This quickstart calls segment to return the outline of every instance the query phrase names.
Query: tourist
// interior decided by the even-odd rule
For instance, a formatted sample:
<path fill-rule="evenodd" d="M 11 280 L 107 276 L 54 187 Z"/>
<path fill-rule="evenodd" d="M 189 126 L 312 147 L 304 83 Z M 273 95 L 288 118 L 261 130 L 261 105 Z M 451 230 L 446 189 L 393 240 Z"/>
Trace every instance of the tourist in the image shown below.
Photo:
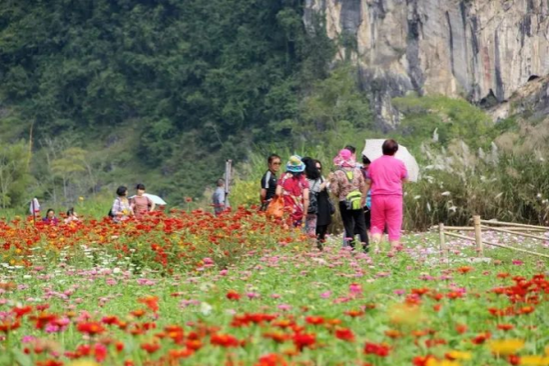
<path fill-rule="evenodd" d="M 364 208 L 365 221 L 366 229 L 369 233 L 371 226 L 371 192 L 372 191 L 368 190 L 366 201 Z M 370 159 L 364 155 L 362 155 L 362 165 L 361 170 L 365 179 L 367 180 L 368 176 L 368 170 L 371 163 Z"/>
<path fill-rule="evenodd" d="M 37 198 L 33 198 L 30 203 L 29 209 L 31 217 L 32 216 L 34 216 L 35 219 L 39 219 L 40 215 L 40 204 Z"/>
<path fill-rule="evenodd" d="M 300 157 L 296 155 L 291 156 L 286 166 L 286 172 L 278 181 L 275 195 L 283 197 L 285 211 L 289 213 L 289 219 L 288 226 L 298 227 L 302 227 L 305 214 L 308 210 L 309 202 L 309 184 L 304 174 L 305 166 Z"/>
<path fill-rule="evenodd" d="M 267 159 L 268 163 L 268 169 L 263 176 L 261 180 L 261 190 L 260 194 L 261 208 L 262 212 L 266 210 L 273 197 L 275 196 L 277 185 L 277 173 L 281 166 L 281 157 L 275 154 L 271 154 Z"/>
<path fill-rule="evenodd" d="M 128 189 L 124 186 L 119 186 L 116 192 L 117 196 L 114 201 L 112 207 L 111 211 L 111 215 L 113 219 L 113 221 L 118 223 L 127 220 L 133 216 L 133 211 L 127 196 Z"/>
<path fill-rule="evenodd" d="M 139 220 L 143 219 L 146 214 L 155 210 L 155 206 L 154 202 L 150 198 L 145 195 L 146 190 L 145 189 L 145 185 L 140 183 L 136 187 L 136 195 L 132 199 L 130 205 L 134 214 L 135 218 Z"/>
<path fill-rule="evenodd" d="M 225 183 L 224 179 L 218 179 L 217 184 L 217 186 L 212 196 L 212 199 L 214 210 L 215 215 L 218 216 L 222 212 L 226 210 L 227 206 L 226 200 Z"/>
<path fill-rule="evenodd" d="M 360 169 L 356 168 L 356 162 L 353 160 L 351 151 L 347 149 L 340 150 L 339 157 L 341 158 L 340 169 L 338 169 L 332 174 L 330 184 L 330 189 L 334 195 L 338 196 L 340 212 L 345 230 L 345 244 L 355 248 L 355 227 L 358 233 L 365 252 L 368 252 L 368 238 L 365 225 L 363 207 L 365 203 L 367 191 L 365 180 Z"/>
<path fill-rule="evenodd" d="M 305 173 L 309 186 L 309 203 L 308 210 L 305 217 L 305 231 L 310 238 L 316 238 L 317 219 L 318 211 L 318 197 L 325 184 L 323 186 L 322 178 L 320 172 L 317 168 L 316 161 L 310 157 L 306 157 L 301 160 L 305 165 Z"/>
<path fill-rule="evenodd" d="M 46 215 L 43 219 L 42 221 L 46 224 L 53 225 L 58 225 L 59 221 L 57 217 L 55 215 L 55 211 L 51 208 L 47 210 Z"/>
<path fill-rule="evenodd" d="M 320 176 L 321 181 L 320 190 L 317 197 L 317 219 L 316 228 L 317 246 L 321 251 L 325 242 L 328 228 L 332 221 L 331 217 L 335 211 L 335 209 L 329 195 L 327 187 L 329 182 L 322 177 L 322 164 L 319 160 L 315 160 L 315 164 Z"/>
<path fill-rule="evenodd" d="M 80 220 L 77 214 L 74 210 L 72 207 L 67 211 L 65 220 L 64 221 L 65 224 L 68 224 L 72 222 L 79 222 Z"/>
<path fill-rule="evenodd" d="M 398 143 L 394 140 L 390 139 L 385 141 L 382 146 L 383 156 L 373 161 L 369 166 L 367 184 L 371 191 L 371 228 L 372 238 L 378 250 L 386 224 L 388 229 L 388 235 L 392 250 L 396 250 L 400 249 L 400 244 L 401 230 L 403 218 L 403 190 L 402 185 L 407 179 L 407 171 L 403 162 L 395 158 L 394 156 L 398 150 Z"/>

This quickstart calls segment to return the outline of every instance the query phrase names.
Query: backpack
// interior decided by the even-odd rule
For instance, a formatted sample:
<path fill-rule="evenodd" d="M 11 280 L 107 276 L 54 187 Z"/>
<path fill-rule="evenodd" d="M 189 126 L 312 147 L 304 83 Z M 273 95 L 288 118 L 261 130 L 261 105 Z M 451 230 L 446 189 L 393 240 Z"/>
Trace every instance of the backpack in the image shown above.
<path fill-rule="evenodd" d="M 344 203 L 348 211 L 349 210 L 361 210 L 362 193 L 358 190 L 354 190 L 346 195 Z M 339 169 L 344 172 L 349 184 L 351 184 L 354 177 L 354 171 L 347 171 Z"/>
<path fill-rule="evenodd" d="M 313 191 L 315 186 L 316 188 L 317 182 L 316 180 L 315 183 L 310 187 L 309 194 L 309 199 L 308 214 L 312 214 L 313 215 L 318 213 L 318 192 Z"/>

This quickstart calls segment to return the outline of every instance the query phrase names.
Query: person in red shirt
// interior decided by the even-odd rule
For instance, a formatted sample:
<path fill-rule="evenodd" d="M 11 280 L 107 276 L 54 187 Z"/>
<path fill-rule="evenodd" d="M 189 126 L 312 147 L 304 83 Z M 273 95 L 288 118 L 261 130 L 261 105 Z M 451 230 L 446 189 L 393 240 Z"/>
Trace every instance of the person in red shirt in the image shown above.
<path fill-rule="evenodd" d="M 309 184 L 304 174 L 305 169 L 305 165 L 302 161 L 300 156 L 294 155 L 289 160 L 286 166 L 286 173 L 278 180 L 277 184 L 276 195 L 283 197 L 285 210 L 289 212 L 290 220 L 289 224 L 295 227 L 300 227 L 303 225 L 303 221 L 305 214 L 308 210 L 309 202 Z"/>

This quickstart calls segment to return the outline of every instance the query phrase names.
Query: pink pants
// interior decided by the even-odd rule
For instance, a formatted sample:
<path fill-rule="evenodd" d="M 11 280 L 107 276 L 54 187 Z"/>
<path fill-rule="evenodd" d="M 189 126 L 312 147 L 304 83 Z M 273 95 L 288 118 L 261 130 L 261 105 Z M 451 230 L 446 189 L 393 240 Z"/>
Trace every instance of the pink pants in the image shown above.
<path fill-rule="evenodd" d="M 371 207 L 371 234 L 381 234 L 384 232 L 385 224 L 387 224 L 388 230 L 388 236 L 390 241 L 399 241 L 401 234 L 401 230 L 403 218 L 403 201 L 402 196 L 396 195 L 376 195 L 371 197 L 372 202 Z"/>

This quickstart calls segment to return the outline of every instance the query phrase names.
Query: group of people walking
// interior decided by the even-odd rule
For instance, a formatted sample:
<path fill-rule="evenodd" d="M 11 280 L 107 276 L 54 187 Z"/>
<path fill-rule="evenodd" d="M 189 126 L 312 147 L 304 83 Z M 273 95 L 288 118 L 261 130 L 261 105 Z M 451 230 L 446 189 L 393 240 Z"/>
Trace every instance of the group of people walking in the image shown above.
<path fill-rule="evenodd" d="M 325 178 L 323 174 L 323 166 L 320 161 L 309 157 L 291 156 L 285 167 L 285 172 L 279 175 L 282 164 L 282 158 L 275 154 L 268 157 L 268 168 L 261 181 L 261 209 L 265 211 L 278 200 L 282 202 L 285 210 L 288 214 L 286 225 L 296 227 L 304 226 L 305 230 L 310 237 L 316 238 L 317 245 L 321 250 L 325 241 L 328 227 L 336 210 L 332 197 L 337 203 L 345 230 L 343 245 L 355 248 L 357 235 L 365 253 L 369 250 L 369 230 L 375 245 L 379 246 L 384 232 L 387 230 L 392 249 L 399 249 L 403 214 L 403 184 L 407 179 L 407 171 L 404 163 L 394 157 L 398 149 L 398 143 L 393 139 L 385 141 L 382 147 L 383 156 L 371 162 L 367 156 L 362 156 L 362 163 L 357 162 L 356 149 L 352 146 L 347 146 L 339 152 L 333 160 L 334 169 Z"/>

